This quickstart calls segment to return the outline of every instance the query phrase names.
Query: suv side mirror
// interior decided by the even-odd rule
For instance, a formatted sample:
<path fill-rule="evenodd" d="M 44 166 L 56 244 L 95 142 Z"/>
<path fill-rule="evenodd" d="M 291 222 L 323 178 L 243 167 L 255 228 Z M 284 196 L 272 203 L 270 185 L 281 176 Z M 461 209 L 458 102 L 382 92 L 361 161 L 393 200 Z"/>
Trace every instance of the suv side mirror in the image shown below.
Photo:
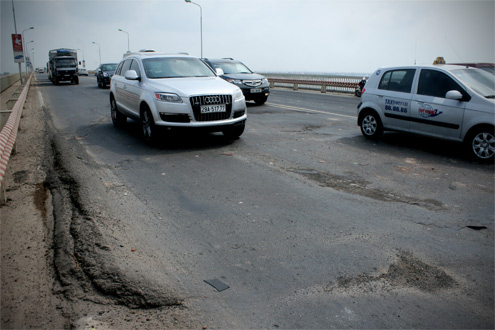
<path fill-rule="evenodd" d="M 219 68 L 216 68 L 216 73 L 218 76 L 223 75 L 224 75 L 224 73 L 223 69 Z"/>
<path fill-rule="evenodd" d="M 137 74 L 135 70 L 128 70 L 127 72 L 126 70 L 124 77 L 128 80 L 140 80 L 140 78 Z"/>
<path fill-rule="evenodd" d="M 458 91 L 456 90 L 452 90 L 447 92 L 445 98 L 449 99 L 458 100 L 460 100 L 459 101 L 463 99 L 463 95 Z"/>

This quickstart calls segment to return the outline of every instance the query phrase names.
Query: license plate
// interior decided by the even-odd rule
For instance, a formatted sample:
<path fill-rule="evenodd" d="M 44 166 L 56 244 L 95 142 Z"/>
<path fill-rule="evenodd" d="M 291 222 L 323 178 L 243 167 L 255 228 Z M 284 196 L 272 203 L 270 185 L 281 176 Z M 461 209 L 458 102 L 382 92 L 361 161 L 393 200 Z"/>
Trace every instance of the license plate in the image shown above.
<path fill-rule="evenodd" d="M 223 103 L 222 105 L 202 105 L 200 110 L 202 114 L 212 113 L 225 112 L 226 112 L 226 107 Z"/>
<path fill-rule="evenodd" d="M 254 88 L 249 91 L 252 93 L 261 93 L 262 91 L 262 89 L 258 88 Z"/>

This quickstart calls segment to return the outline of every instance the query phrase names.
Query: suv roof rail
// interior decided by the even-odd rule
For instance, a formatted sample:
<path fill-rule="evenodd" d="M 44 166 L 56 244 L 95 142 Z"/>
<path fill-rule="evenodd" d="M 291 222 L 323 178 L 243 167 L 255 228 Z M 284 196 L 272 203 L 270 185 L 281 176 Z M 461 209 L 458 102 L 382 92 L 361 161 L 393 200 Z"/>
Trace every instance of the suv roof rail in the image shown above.
<path fill-rule="evenodd" d="M 190 55 L 190 54 L 186 52 L 170 53 L 159 52 L 155 50 L 151 49 L 143 49 L 136 52 L 131 52 L 129 51 L 125 53 L 124 54 L 123 56 L 124 58 L 131 55 Z"/>
<path fill-rule="evenodd" d="M 221 59 L 231 60 L 235 60 L 233 58 L 225 57 Z"/>

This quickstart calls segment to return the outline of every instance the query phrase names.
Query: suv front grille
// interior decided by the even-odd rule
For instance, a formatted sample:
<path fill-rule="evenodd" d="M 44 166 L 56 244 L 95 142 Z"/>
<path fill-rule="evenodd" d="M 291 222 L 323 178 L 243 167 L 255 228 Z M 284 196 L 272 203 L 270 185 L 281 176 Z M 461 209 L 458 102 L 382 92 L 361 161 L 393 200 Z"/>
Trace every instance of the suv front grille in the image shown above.
<path fill-rule="evenodd" d="M 243 82 L 246 86 L 253 87 L 257 87 L 261 85 L 262 84 L 262 80 L 244 80 Z"/>
<path fill-rule="evenodd" d="M 231 117 L 232 107 L 232 95 L 206 95 L 204 96 L 195 96 L 190 98 L 191 104 L 196 121 L 213 121 L 229 119 Z M 213 113 L 201 114 L 201 105 L 219 105 L 224 103 L 226 107 L 226 112 L 219 112 Z"/>

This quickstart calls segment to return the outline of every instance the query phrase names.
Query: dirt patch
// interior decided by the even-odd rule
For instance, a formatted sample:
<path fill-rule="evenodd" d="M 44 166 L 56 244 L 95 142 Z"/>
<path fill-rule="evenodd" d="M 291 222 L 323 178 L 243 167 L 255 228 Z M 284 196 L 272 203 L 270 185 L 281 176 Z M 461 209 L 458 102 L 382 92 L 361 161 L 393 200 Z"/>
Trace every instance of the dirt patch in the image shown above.
<path fill-rule="evenodd" d="M 400 252 L 397 256 L 397 260 L 394 264 L 390 265 L 386 272 L 375 275 L 364 274 L 353 277 L 339 277 L 336 285 L 330 288 L 330 291 L 342 291 L 340 292 L 360 290 L 368 293 L 380 290 L 389 290 L 395 288 L 412 288 L 427 292 L 433 293 L 439 290 L 452 288 L 456 283 L 454 279 L 439 268 L 428 264 L 416 258 L 409 252 Z"/>
<path fill-rule="evenodd" d="M 43 113 L 33 105 L 33 91 L 30 89 L 21 120 L 22 130 L 19 130 L 16 141 L 16 152 L 11 154 L 4 180 L 6 186 L 7 204 L 0 206 L 1 236 L 1 295 L 0 299 L 1 311 L 0 329 L 61 329 L 69 327 L 69 320 L 64 313 L 71 312 L 63 298 L 53 293 L 55 274 L 53 266 L 52 236 L 48 219 L 50 213 L 45 202 L 49 197 L 44 186 L 46 175 L 43 164 L 46 157 L 44 145 L 46 134 Z M 16 83 L 11 89 L 17 89 L 20 85 Z"/>
<path fill-rule="evenodd" d="M 96 226 L 95 215 L 84 210 L 78 191 L 77 183 L 58 161 L 51 144 L 45 113 L 51 111 L 42 106 L 37 96 L 38 90 L 34 84 L 29 92 L 16 142 L 17 150 L 10 158 L 5 178 L 7 197 L 7 204 L 0 207 L 1 237 L 0 244 L 1 264 L 0 329 L 148 329 L 201 328 L 202 320 L 185 305 L 175 305 L 177 301 L 164 294 L 162 288 L 149 288 L 135 278 L 130 281 L 124 281 L 112 263 L 102 259 L 94 259 L 95 255 L 110 254 Z M 57 167 L 55 171 L 47 160 L 54 161 Z"/>
<path fill-rule="evenodd" d="M 14 182 L 18 184 L 23 183 L 28 180 L 28 178 L 29 172 L 25 170 L 21 170 L 14 173 L 13 176 Z"/>
<path fill-rule="evenodd" d="M 48 197 L 48 190 L 45 183 L 44 182 L 40 182 L 40 183 L 35 184 L 35 189 L 33 192 L 33 198 L 34 204 L 37 210 L 40 212 L 43 219 L 46 219 L 47 215 L 47 210 L 46 205 Z"/>

